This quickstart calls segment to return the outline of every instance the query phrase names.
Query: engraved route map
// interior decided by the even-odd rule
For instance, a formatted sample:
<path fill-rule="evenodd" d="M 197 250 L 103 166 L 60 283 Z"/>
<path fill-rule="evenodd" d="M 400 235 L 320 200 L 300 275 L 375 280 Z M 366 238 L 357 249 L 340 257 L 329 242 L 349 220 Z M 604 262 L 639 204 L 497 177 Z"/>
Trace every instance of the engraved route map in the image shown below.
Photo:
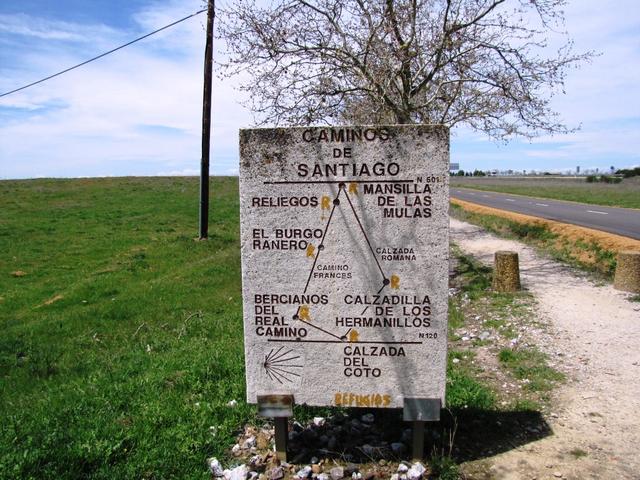
<path fill-rule="evenodd" d="M 240 180 L 245 349 L 248 401 L 255 403 L 259 394 L 293 394 L 296 403 L 361 407 L 402 407 L 403 398 L 444 398 L 446 354 L 448 258 L 448 200 L 449 132 L 444 126 L 357 126 L 242 130 Z"/>

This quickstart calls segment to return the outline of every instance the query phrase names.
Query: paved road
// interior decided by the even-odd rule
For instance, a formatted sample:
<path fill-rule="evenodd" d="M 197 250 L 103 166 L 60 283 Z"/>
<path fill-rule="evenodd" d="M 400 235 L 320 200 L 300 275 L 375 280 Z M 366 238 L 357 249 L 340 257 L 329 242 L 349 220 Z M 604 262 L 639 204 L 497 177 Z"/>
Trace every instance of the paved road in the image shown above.
<path fill-rule="evenodd" d="M 640 240 L 640 210 L 603 206 L 529 197 L 499 193 L 457 188 L 451 188 L 451 197 L 495 208 L 577 225 L 608 232 Z"/>

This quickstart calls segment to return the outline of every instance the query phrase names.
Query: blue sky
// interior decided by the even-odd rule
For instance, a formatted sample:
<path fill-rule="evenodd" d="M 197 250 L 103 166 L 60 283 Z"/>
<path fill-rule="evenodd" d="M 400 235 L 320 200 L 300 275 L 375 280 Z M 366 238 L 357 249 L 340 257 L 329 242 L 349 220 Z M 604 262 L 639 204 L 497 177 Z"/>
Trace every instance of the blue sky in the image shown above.
<path fill-rule="evenodd" d="M 125 175 L 193 175 L 199 173 L 204 14 L 160 34 L 75 71 L 13 95 L 0 98 L 0 178 L 70 177 Z M 576 51 L 596 50 L 601 53 L 592 63 L 569 73 L 565 95 L 556 96 L 554 106 L 569 126 L 582 126 L 578 132 L 528 141 L 514 140 L 505 145 L 495 143 L 476 132 L 457 127 L 452 133 L 451 159 L 465 169 L 557 170 L 635 166 L 640 164 L 640 3 L 635 0 L 571 0 L 566 8 L 567 28 L 574 40 Z M 8 91 L 72 65 L 203 8 L 203 0 L 1 0 L 0 5 L 0 92 Z M 237 174 L 238 154 L 238 129 L 252 125 L 252 114 L 239 104 L 242 95 L 234 89 L 237 79 L 214 80 L 212 174 Z"/>

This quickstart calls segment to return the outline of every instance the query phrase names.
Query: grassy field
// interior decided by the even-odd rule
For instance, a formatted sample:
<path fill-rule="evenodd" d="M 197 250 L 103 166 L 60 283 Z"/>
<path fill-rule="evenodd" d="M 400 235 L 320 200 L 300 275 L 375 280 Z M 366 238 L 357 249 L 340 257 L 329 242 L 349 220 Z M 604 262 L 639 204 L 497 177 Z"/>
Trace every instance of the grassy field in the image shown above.
<path fill-rule="evenodd" d="M 600 205 L 633 208 L 640 208 L 640 177 L 625 179 L 619 184 L 589 183 L 585 182 L 584 178 L 537 177 L 457 177 L 451 176 L 451 187 L 460 187 L 545 198 L 572 201 Z"/>
<path fill-rule="evenodd" d="M 6 181 L 0 183 L 0 328 L 0 407 L 3 416 L 0 437 L 0 478 L 142 478 L 208 478 L 203 467 L 205 455 L 221 455 L 232 441 L 234 430 L 253 415 L 243 401 L 235 410 L 225 406 L 229 400 L 244 398 L 242 350 L 237 180 L 214 179 L 212 189 L 211 239 L 206 242 L 193 241 L 197 228 L 197 179 L 156 178 L 130 179 Z M 213 437 L 210 426 L 218 428 Z"/>
<path fill-rule="evenodd" d="M 238 178 L 212 178 L 212 201 L 209 242 L 197 242 L 198 178 L 119 178 L 107 179 L 0 181 L 0 411 L 0 478 L 110 478 L 209 478 L 204 459 L 215 456 L 229 462 L 229 450 L 242 426 L 264 421 L 256 419 L 255 409 L 245 403 L 239 244 Z M 495 394 L 479 381 L 476 370 L 452 361 L 457 352 L 452 352 L 448 368 L 447 405 L 463 425 L 466 412 L 481 411 L 495 419 Z M 297 406 L 296 416 L 299 421 L 325 411 Z M 433 472 L 448 462 L 447 455 L 434 457 Z M 473 443 L 461 434 L 461 451 L 473 451 Z M 466 435 L 475 442 L 477 414 Z M 456 323 L 465 322 L 458 310 L 452 310 Z M 235 409 L 226 405 L 231 399 L 239 401 Z M 480 291 L 489 284 L 485 281 L 473 288 Z M 402 428 L 398 416 L 395 428 Z"/>

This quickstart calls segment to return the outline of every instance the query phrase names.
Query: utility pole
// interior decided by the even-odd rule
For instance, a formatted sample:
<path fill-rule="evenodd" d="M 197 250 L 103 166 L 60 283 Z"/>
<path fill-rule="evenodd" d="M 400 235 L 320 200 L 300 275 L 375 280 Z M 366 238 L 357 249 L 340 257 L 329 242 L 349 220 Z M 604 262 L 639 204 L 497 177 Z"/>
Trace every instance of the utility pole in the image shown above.
<path fill-rule="evenodd" d="M 203 103 L 202 126 L 202 137 L 200 187 L 199 237 L 201 240 L 208 238 L 209 190 L 210 139 L 211 135 L 211 110 L 212 88 L 212 50 L 214 10 L 215 6 L 215 0 L 208 0 L 206 39 L 204 69 Z"/>

